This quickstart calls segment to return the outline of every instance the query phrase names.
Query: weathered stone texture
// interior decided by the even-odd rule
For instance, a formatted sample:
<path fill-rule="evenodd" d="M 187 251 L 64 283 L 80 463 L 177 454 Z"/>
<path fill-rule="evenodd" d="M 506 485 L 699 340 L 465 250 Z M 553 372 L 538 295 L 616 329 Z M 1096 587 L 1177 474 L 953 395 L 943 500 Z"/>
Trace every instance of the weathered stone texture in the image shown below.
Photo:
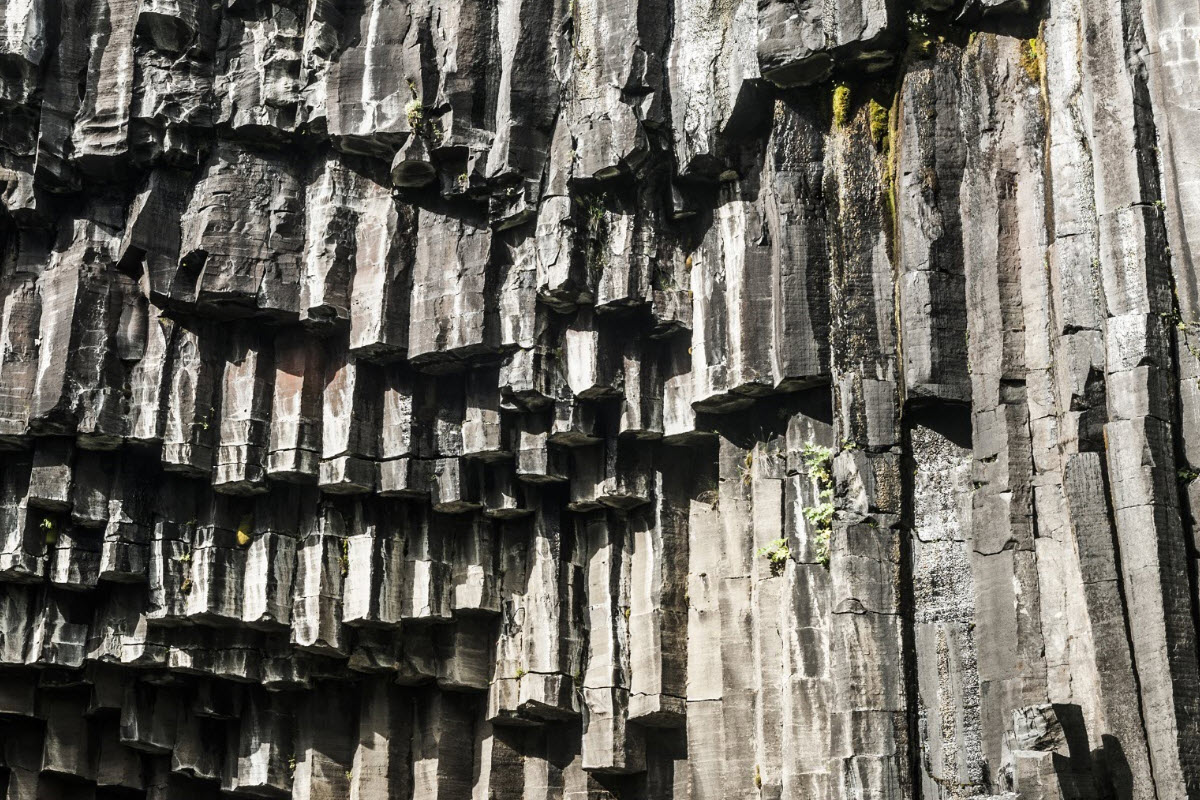
<path fill-rule="evenodd" d="M 1200 282 L 1194 252 L 1200 226 L 1200 10 L 1183 0 L 0 0 L 0 796 L 11 800 L 295 797 L 299 800 L 982 800 L 989 798 L 1183 800 L 1200 796 L 1200 554 Z"/>

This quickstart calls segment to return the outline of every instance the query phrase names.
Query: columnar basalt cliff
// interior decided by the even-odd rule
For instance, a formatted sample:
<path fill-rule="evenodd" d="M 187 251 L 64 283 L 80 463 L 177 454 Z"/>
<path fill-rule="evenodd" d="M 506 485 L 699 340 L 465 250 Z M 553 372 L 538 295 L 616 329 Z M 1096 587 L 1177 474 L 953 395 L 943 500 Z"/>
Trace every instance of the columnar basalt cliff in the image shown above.
<path fill-rule="evenodd" d="M 1190 237 L 1200 234 L 1200 3 L 1177 0 L 0 0 L 0 795 L 8 799 L 291 797 L 301 800 L 963 800 L 970 798 L 1200 799 L 1200 550 L 1200 270 Z"/>

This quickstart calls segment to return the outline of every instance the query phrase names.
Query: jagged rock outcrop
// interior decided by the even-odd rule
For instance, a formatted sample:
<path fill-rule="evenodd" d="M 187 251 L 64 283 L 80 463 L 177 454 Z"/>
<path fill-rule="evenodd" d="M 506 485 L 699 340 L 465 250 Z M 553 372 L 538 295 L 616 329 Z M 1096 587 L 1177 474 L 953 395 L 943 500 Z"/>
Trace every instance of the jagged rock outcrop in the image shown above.
<path fill-rule="evenodd" d="M 0 795 L 7 799 L 289 797 L 299 800 L 796 800 L 1179 799 L 1200 797 L 1200 479 L 1200 266 L 1196 262 L 1200 7 L 1184 0 L 0 0 Z"/>

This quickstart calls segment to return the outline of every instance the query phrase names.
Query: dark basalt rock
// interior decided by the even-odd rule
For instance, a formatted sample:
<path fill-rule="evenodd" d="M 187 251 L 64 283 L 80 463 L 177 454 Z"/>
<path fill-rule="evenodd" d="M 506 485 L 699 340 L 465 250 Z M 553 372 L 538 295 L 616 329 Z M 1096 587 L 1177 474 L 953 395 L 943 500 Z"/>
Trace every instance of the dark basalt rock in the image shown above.
<path fill-rule="evenodd" d="M 0 1 L 0 795 L 6 799 L 271 797 L 305 800 L 646 800 L 1090 798 L 1184 800 L 1200 792 L 1200 656 L 1195 514 L 1200 485 L 1200 291 L 1191 235 L 1199 226 L 1200 12 L 1190 0 L 229 0 Z"/>

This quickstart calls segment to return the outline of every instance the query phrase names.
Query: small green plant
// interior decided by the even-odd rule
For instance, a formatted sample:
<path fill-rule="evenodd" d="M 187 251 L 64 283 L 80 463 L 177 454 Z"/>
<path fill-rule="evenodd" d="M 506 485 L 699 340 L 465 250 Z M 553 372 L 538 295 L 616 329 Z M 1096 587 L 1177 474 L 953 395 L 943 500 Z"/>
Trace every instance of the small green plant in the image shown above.
<path fill-rule="evenodd" d="M 405 105 L 405 112 L 408 123 L 410 127 L 414 132 L 418 131 L 423 127 L 424 119 L 424 110 L 423 105 L 419 99 L 415 96 Z"/>
<path fill-rule="evenodd" d="M 1190 467 L 1177 470 L 1177 476 L 1180 483 L 1186 485 L 1200 478 L 1200 472 Z"/>
<path fill-rule="evenodd" d="M 590 48 L 585 47 L 581 47 L 578 43 L 573 41 L 572 44 L 572 52 L 581 69 L 586 69 L 590 58 Z"/>
<path fill-rule="evenodd" d="M 297 764 L 295 754 L 289 755 L 288 762 L 287 761 L 289 772 L 294 773 L 296 769 Z"/>
<path fill-rule="evenodd" d="M 186 564 L 191 563 L 192 559 L 192 555 L 191 551 L 186 551 L 178 556 L 177 559 L 180 563 Z"/>
<path fill-rule="evenodd" d="M 522 679 L 528 672 L 523 668 L 518 668 L 515 674 L 515 678 L 518 680 Z"/>
<path fill-rule="evenodd" d="M 191 576 L 186 576 L 181 585 L 180 590 L 183 595 L 189 595 L 193 585 Z"/>
<path fill-rule="evenodd" d="M 802 451 L 801 456 L 810 477 L 817 483 L 817 502 L 813 505 L 805 508 L 803 513 L 812 526 L 814 547 L 818 561 L 828 567 L 830 556 L 830 539 L 835 511 L 833 499 L 834 492 L 832 470 L 832 461 L 834 454 L 833 449 L 810 443 Z"/>
<path fill-rule="evenodd" d="M 603 221 L 606 211 L 605 204 L 606 194 L 602 192 L 595 194 L 588 194 L 576 197 L 576 202 L 585 209 L 588 217 L 591 221 L 599 223 Z"/>
<path fill-rule="evenodd" d="M 908 13 L 907 18 L 910 34 L 928 37 L 932 34 L 932 23 L 928 16 L 922 12 L 913 10 Z"/>
<path fill-rule="evenodd" d="M 934 28 L 932 20 L 924 13 L 917 11 L 910 11 L 907 18 L 908 26 L 908 37 L 910 52 L 917 56 L 924 57 L 929 55 L 933 46 Z"/>
<path fill-rule="evenodd" d="M 779 538 L 758 549 L 755 554 L 769 560 L 772 576 L 779 576 L 783 571 L 790 554 L 790 550 L 786 538 Z"/>
<path fill-rule="evenodd" d="M 801 458 L 808 470 L 810 475 L 818 479 L 832 483 L 832 476 L 831 469 L 833 457 L 835 453 L 833 449 L 809 443 L 801 450 Z"/>
<path fill-rule="evenodd" d="M 348 539 L 341 539 L 341 554 L 339 559 L 341 575 L 344 577 L 348 574 L 349 562 L 349 552 Z"/>
<path fill-rule="evenodd" d="M 743 486 L 749 486 L 752 480 L 753 452 L 748 450 L 742 464 L 738 468 Z"/>
<path fill-rule="evenodd" d="M 1193 340 L 1193 334 L 1200 334 L 1200 323 L 1185 321 L 1178 306 L 1177 297 L 1170 312 L 1162 312 L 1159 316 L 1168 324 L 1172 326 L 1180 333 L 1179 340 L 1182 349 L 1187 351 L 1194 360 L 1200 365 L 1200 347 Z M 1200 378 L 1196 384 L 1200 387 Z"/>
<path fill-rule="evenodd" d="M 50 516 L 43 516 L 38 524 L 38 528 L 42 531 L 45 543 L 51 545 L 56 543 L 58 536 L 58 530 L 56 522 L 54 518 Z"/>

